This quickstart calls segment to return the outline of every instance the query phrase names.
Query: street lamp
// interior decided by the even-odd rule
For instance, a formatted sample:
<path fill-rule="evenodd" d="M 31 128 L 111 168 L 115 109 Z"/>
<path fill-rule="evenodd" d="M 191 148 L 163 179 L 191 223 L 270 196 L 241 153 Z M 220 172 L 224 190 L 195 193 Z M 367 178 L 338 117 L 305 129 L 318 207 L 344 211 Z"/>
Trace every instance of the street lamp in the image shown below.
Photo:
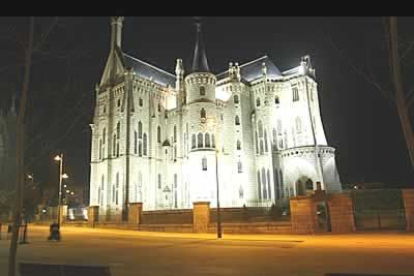
<path fill-rule="evenodd" d="M 62 187 L 62 183 L 63 179 L 66 179 L 70 177 L 65 173 L 63 173 L 63 152 L 62 154 L 55 156 L 54 160 L 59 162 L 59 189 L 58 208 L 58 216 L 57 220 L 59 227 L 60 225 L 60 217 L 61 201 Z"/>
<path fill-rule="evenodd" d="M 221 216 L 220 203 L 219 184 L 218 163 L 218 155 L 219 151 L 217 135 L 217 124 L 214 117 L 213 118 L 209 118 L 209 120 L 206 118 L 201 118 L 201 124 L 205 131 L 208 125 L 214 127 L 214 134 L 215 132 L 214 139 L 211 141 L 214 142 L 215 147 L 215 151 L 216 175 L 216 181 L 217 201 L 217 238 L 222 238 Z"/>

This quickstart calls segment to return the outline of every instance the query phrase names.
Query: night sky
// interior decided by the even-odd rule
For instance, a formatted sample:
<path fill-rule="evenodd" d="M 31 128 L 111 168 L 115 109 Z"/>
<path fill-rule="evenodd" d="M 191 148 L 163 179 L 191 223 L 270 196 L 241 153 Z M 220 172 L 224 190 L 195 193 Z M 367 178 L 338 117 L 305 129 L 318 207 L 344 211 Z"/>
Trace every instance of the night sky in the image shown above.
<path fill-rule="evenodd" d="M 395 185 L 414 184 L 414 179 L 395 105 L 354 69 L 359 68 L 371 78 L 376 79 L 384 90 L 392 91 L 388 61 L 387 41 L 382 18 L 378 17 L 363 18 L 247 17 L 203 17 L 204 40 L 210 68 L 215 74 L 227 70 L 229 61 L 242 64 L 267 54 L 280 70 L 286 70 L 299 65 L 301 56 L 309 54 L 318 79 L 321 112 L 328 144 L 336 148 L 338 170 L 343 184 L 358 181 L 374 182 L 381 181 Z M 34 57 L 34 61 L 27 121 L 29 125 L 27 162 L 37 178 L 46 181 L 54 181 L 50 172 L 56 172 L 58 166 L 52 163 L 51 156 L 63 150 L 67 157 L 66 168 L 73 184 L 81 186 L 89 184 L 90 133 L 89 125 L 92 121 L 95 86 L 100 80 L 110 48 L 110 19 L 106 17 L 72 18 L 59 18 L 58 23 Z M 122 44 L 122 51 L 173 73 L 176 59 L 181 57 L 188 69 L 192 59 L 195 36 L 195 30 L 191 17 L 126 17 L 124 21 Z M 27 34 L 29 18 L 11 18 L 1 17 L 0 23 L 0 105 L 4 108 L 8 106 L 13 92 L 19 94 L 21 90 L 23 53 L 18 41 Z M 401 38 L 401 53 L 406 53 L 402 59 L 406 91 L 414 88 L 414 81 L 406 77 L 413 74 L 414 51 L 405 51 L 414 42 L 413 18 L 401 18 L 399 22 Z M 53 22 L 53 18 L 37 18 L 36 39 Z"/>

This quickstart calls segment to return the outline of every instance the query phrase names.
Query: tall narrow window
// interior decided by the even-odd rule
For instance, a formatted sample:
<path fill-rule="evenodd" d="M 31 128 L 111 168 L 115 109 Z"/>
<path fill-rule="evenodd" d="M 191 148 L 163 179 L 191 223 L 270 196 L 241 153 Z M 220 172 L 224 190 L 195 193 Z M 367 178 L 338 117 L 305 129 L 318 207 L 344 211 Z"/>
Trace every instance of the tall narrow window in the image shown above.
<path fill-rule="evenodd" d="M 117 173 L 116 176 L 116 183 L 115 198 L 115 204 L 118 205 L 119 191 L 119 173 Z"/>
<path fill-rule="evenodd" d="M 292 95 L 294 103 L 295 101 L 299 101 L 299 91 L 297 86 L 295 85 L 293 86 L 292 87 L 292 93 L 294 95 Z"/>
<path fill-rule="evenodd" d="M 273 150 L 277 150 L 277 135 L 276 130 L 277 129 L 273 128 L 272 135 Z"/>
<path fill-rule="evenodd" d="M 106 141 L 105 143 L 106 139 L 106 128 L 103 129 L 102 142 L 102 158 L 105 158 L 105 145 Z"/>
<path fill-rule="evenodd" d="M 205 147 L 208 148 L 210 147 L 210 134 L 209 133 L 205 133 Z"/>
<path fill-rule="evenodd" d="M 143 122 L 139 121 L 138 126 L 138 135 L 141 140 L 142 137 L 142 123 Z"/>
<path fill-rule="evenodd" d="M 206 112 L 204 108 L 202 108 L 200 112 L 200 118 L 202 119 L 206 119 Z"/>
<path fill-rule="evenodd" d="M 266 199 L 267 199 L 267 194 L 266 179 L 265 169 L 263 167 L 262 169 L 262 182 L 263 194 L 263 198 Z"/>
<path fill-rule="evenodd" d="M 255 136 L 256 140 L 255 138 L 256 148 L 256 154 L 259 154 L 259 144 L 258 146 L 259 143 L 258 138 L 258 134 L 259 133 L 255 132 Z"/>
<path fill-rule="evenodd" d="M 113 136 L 113 147 L 112 151 L 113 149 L 112 155 L 115 156 L 116 156 L 116 142 L 117 138 L 115 133 Z"/>
<path fill-rule="evenodd" d="M 158 104 L 157 108 L 158 112 L 161 112 L 161 106 L 158 102 Z"/>
<path fill-rule="evenodd" d="M 260 170 L 257 171 L 257 175 L 258 191 L 258 197 L 260 201 L 262 198 L 261 182 Z"/>
<path fill-rule="evenodd" d="M 118 122 L 117 125 L 116 131 L 117 137 L 119 140 L 120 134 L 120 122 Z"/>
<path fill-rule="evenodd" d="M 202 169 L 203 171 L 207 171 L 207 159 L 208 158 L 204 157 L 202 159 Z"/>
<path fill-rule="evenodd" d="M 157 142 L 160 143 L 161 143 L 161 128 L 159 125 L 157 128 Z"/>
<path fill-rule="evenodd" d="M 212 140 L 211 138 L 212 142 L 212 148 L 215 148 L 215 136 L 216 135 L 212 134 Z"/>
<path fill-rule="evenodd" d="M 265 150 L 265 152 L 268 152 L 268 145 L 267 136 L 267 132 L 265 129 L 264 136 Z"/>
<path fill-rule="evenodd" d="M 143 155 L 146 156 L 147 156 L 147 135 L 145 132 L 143 135 Z"/>
<path fill-rule="evenodd" d="M 263 126 L 262 121 L 259 121 L 258 123 L 259 137 L 262 138 L 263 136 Z"/>
<path fill-rule="evenodd" d="M 173 142 L 177 142 L 177 129 L 176 125 L 174 125 L 173 134 L 174 135 L 173 138 L 174 136 Z"/>
<path fill-rule="evenodd" d="M 192 134 L 192 142 L 191 147 L 192 149 L 196 148 L 196 135 L 194 134 Z"/>
<path fill-rule="evenodd" d="M 138 152 L 138 154 L 141 158 L 142 154 L 142 141 L 139 141 Z"/>
<path fill-rule="evenodd" d="M 240 120 L 238 115 L 236 115 L 235 120 L 235 125 L 240 125 Z"/>
<path fill-rule="evenodd" d="M 161 189 L 162 187 L 162 183 L 161 174 L 158 174 L 158 189 Z"/>
<path fill-rule="evenodd" d="M 201 96 L 205 96 L 206 92 L 205 93 L 205 88 L 206 87 L 202 86 L 200 88 L 200 94 Z"/>
<path fill-rule="evenodd" d="M 257 98 L 256 101 L 256 106 L 259 107 L 261 103 L 260 102 L 260 98 Z"/>
<path fill-rule="evenodd" d="M 268 168 L 267 173 L 267 182 L 268 186 L 267 184 L 268 190 L 267 188 L 268 192 L 268 198 L 270 199 L 272 198 L 271 193 L 271 188 L 270 173 Z"/>
<path fill-rule="evenodd" d="M 198 148 L 202 148 L 203 146 L 203 134 L 201 133 L 199 133 L 197 138 L 198 140 Z"/>
<path fill-rule="evenodd" d="M 238 164 L 237 168 L 238 166 L 238 173 L 242 173 L 243 169 L 242 171 L 242 162 L 240 161 L 239 160 L 237 166 Z"/>
<path fill-rule="evenodd" d="M 136 131 L 134 131 L 134 154 L 137 154 L 138 138 L 138 136 Z"/>
<path fill-rule="evenodd" d="M 239 96 L 238 95 L 234 95 L 234 103 L 237 104 L 239 103 Z"/>
<path fill-rule="evenodd" d="M 143 99 L 141 98 L 139 98 L 139 106 L 142 107 L 143 105 Z"/>
<path fill-rule="evenodd" d="M 240 140 L 237 140 L 237 150 L 241 150 L 241 144 Z"/>
<path fill-rule="evenodd" d="M 100 138 L 99 143 L 99 154 L 98 159 L 101 160 L 102 158 L 102 141 Z"/>

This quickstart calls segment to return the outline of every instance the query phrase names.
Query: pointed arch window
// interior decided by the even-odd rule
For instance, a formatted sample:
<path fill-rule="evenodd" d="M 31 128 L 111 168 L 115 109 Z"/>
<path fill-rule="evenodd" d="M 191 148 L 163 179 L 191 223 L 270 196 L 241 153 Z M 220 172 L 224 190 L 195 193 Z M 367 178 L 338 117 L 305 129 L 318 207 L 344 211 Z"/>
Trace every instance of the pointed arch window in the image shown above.
<path fill-rule="evenodd" d="M 142 137 L 142 123 L 143 122 L 139 121 L 138 126 L 138 135 L 141 140 Z"/>
<path fill-rule="evenodd" d="M 267 136 L 267 132 L 265 129 L 264 136 L 264 140 L 265 148 L 265 152 L 268 152 L 268 145 Z"/>
<path fill-rule="evenodd" d="M 143 135 L 143 155 L 146 156 L 147 156 L 147 135 L 145 132 Z"/>
<path fill-rule="evenodd" d="M 141 98 L 139 98 L 139 106 L 142 107 L 143 107 L 143 99 Z"/>
<path fill-rule="evenodd" d="M 235 120 L 235 125 L 240 125 L 240 120 L 238 115 L 236 115 Z"/>
<path fill-rule="evenodd" d="M 257 176 L 258 192 L 258 199 L 261 200 L 262 198 L 261 182 L 260 170 L 257 171 Z"/>
<path fill-rule="evenodd" d="M 99 142 L 99 154 L 98 159 L 101 160 L 102 158 L 102 139 L 100 139 Z"/>
<path fill-rule="evenodd" d="M 270 199 L 272 198 L 271 193 L 271 185 L 270 176 L 270 172 L 268 168 L 267 173 L 267 182 L 268 186 L 267 184 L 268 189 L 267 187 L 268 193 L 268 198 Z"/>
<path fill-rule="evenodd" d="M 208 148 L 210 147 L 210 134 L 209 133 L 205 133 L 205 147 Z"/>
<path fill-rule="evenodd" d="M 198 148 L 202 148 L 203 146 L 203 134 L 201 133 L 199 133 L 197 138 L 198 140 Z"/>
<path fill-rule="evenodd" d="M 206 119 L 206 112 L 204 108 L 202 108 L 200 112 L 200 118 L 202 119 Z"/>
<path fill-rule="evenodd" d="M 161 143 L 161 128 L 159 125 L 157 128 L 157 142 L 160 143 Z"/>
<path fill-rule="evenodd" d="M 142 156 L 142 141 L 139 141 L 138 152 L 138 154 L 141 158 Z"/>
<path fill-rule="evenodd" d="M 138 140 L 138 138 L 137 131 L 134 131 L 134 154 L 137 154 Z"/>
<path fill-rule="evenodd" d="M 194 134 L 192 134 L 192 142 L 191 147 L 192 149 L 196 148 L 196 135 Z"/>
<path fill-rule="evenodd" d="M 267 199 L 267 194 L 266 179 L 266 175 L 265 170 L 266 169 L 262 168 L 262 181 L 263 195 L 263 199 Z"/>

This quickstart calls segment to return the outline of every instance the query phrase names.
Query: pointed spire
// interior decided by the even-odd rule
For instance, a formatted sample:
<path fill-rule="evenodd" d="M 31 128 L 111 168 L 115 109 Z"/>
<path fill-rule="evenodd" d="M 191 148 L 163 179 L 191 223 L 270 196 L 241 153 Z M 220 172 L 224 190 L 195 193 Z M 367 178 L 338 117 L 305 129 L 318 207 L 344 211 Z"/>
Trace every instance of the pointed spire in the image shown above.
<path fill-rule="evenodd" d="M 111 49 L 114 49 L 116 45 L 117 46 L 120 48 L 121 47 L 122 37 L 122 25 L 124 18 L 125 17 L 111 17 L 111 24 L 112 28 L 111 35 Z"/>
<path fill-rule="evenodd" d="M 197 32 L 196 43 L 195 47 L 194 56 L 192 68 L 192 72 L 209 72 L 209 68 L 208 66 L 206 54 L 202 37 L 201 25 L 200 18 L 195 18 L 198 19 L 195 24 Z"/>

